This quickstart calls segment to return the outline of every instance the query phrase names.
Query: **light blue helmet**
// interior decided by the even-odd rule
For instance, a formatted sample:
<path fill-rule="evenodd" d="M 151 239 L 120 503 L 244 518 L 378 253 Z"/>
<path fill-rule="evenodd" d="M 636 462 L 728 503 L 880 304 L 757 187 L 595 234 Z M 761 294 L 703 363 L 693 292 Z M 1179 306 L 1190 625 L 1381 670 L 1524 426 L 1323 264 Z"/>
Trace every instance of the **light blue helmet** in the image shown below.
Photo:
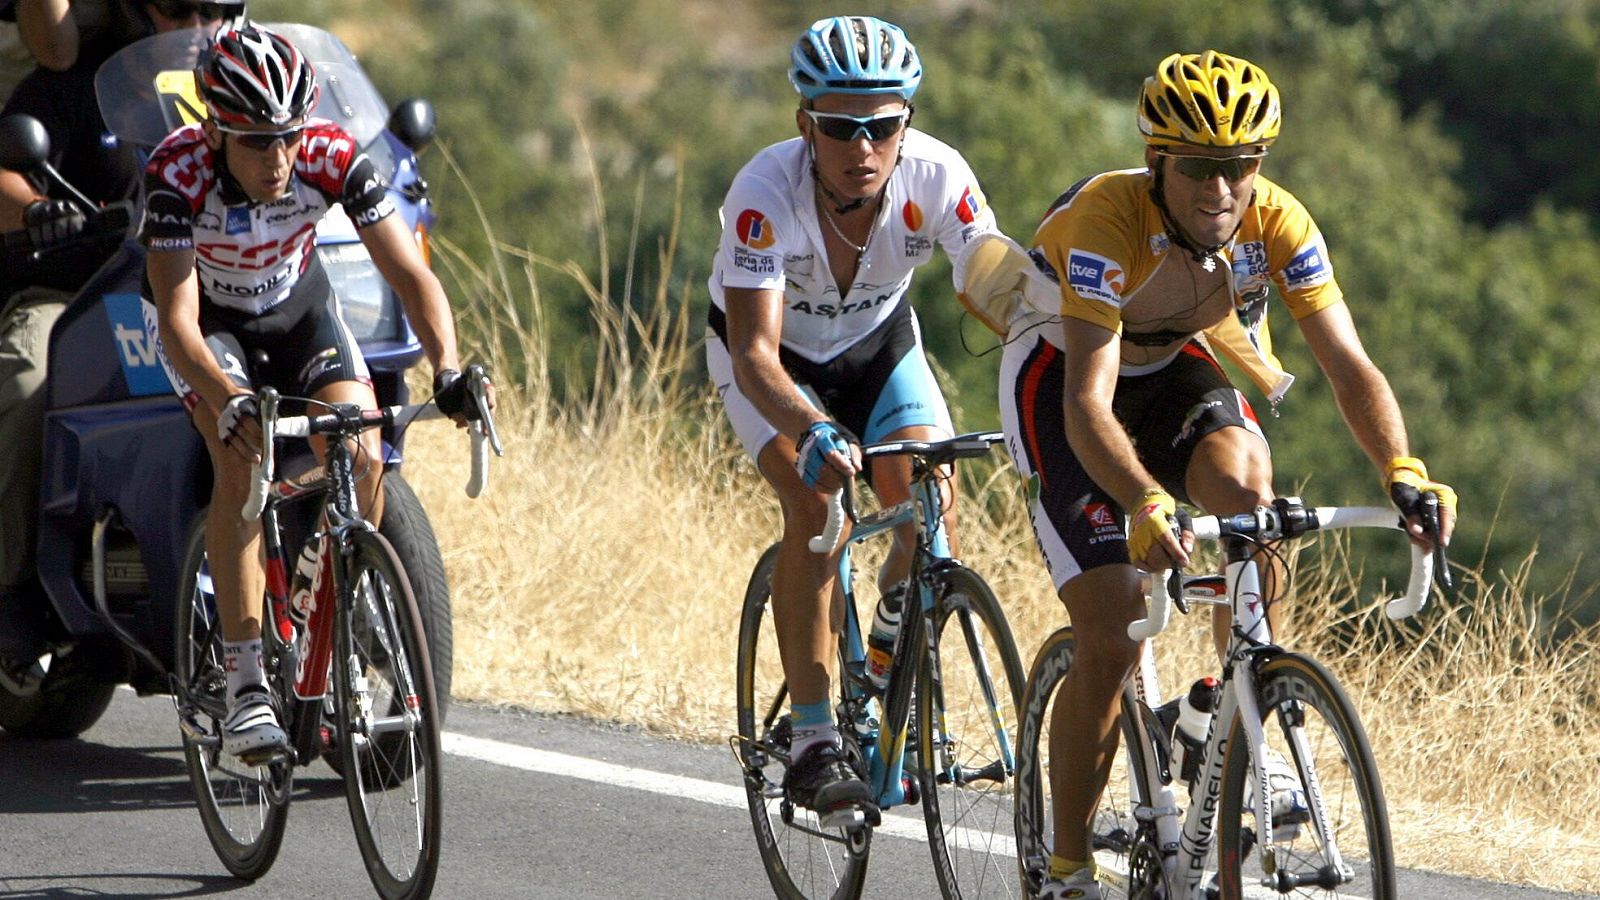
<path fill-rule="evenodd" d="M 919 86 L 922 75 L 922 66 L 916 50 L 899 27 L 870 16 L 841 16 L 816 21 L 796 43 L 791 53 L 790 81 L 805 99 L 812 100 L 824 94 L 897 94 L 909 101 Z"/>

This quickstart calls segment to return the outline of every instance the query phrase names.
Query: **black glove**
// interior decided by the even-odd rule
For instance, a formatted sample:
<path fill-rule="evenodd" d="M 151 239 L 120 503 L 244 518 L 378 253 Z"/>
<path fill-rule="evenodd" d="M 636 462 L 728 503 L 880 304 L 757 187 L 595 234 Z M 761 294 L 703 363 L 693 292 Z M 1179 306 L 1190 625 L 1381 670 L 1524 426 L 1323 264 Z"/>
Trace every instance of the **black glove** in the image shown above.
<path fill-rule="evenodd" d="M 85 216 L 78 206 L 69 200 L 57 199 L 41 199 L 29 203 L 23 211 L 23 221 L 35 249 L 42 250 L 64 242 L 78 235 L 84 230 L 86 222 Z"/>
<path fill-rule="evenodd" d="M 435 374 L 434 381 L 434 401 L 440 410 L 448 416 L 465 414 L 470 419 L 477 419 L 476 411 L 470 402 L 468 381 L 462 377 L 459 371 L 452 369 L 444 369 Z"/>

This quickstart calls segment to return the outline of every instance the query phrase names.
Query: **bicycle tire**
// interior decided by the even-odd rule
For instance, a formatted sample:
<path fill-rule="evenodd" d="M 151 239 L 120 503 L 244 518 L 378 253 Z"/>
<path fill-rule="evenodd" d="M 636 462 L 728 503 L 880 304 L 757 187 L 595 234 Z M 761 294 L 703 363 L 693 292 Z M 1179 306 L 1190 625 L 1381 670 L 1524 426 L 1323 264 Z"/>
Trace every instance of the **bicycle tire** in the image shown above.
<path fill-rule="evenodd" d="M 398 470 L 389 470 L 383 474 L 384 516 L 378 531 L 391 543 L 411 583 L 427 638 L 441 728 L 447 722 L 453 679 L 453 625 L 450 589 L 442 557 L 431 522 L 419 498 Z"/>
<path fill-rule="evenodd" d="M 335 712 L 346 797 L 361 856 L 374 886 L 385 900 L 409 900 L 429 895 L 438 871 L 442 823 L 441 742 L 427 640 L 410 582 L 390 543 L 376 532 L 352 531 L 349 555 L 336 567 L 339 602 L 333 665 Z"/>
<path fill-rule="evenodd" d="M 184 700 L 196 709 L 196 717 L 213 738 L 204 744 L 186 733 L 182 742 L 185 764 L 206 835 L 218 857 L 232 875 L 253 881 L 266 873 L 275 861 L 285 834 L 292 780 L 292 767 L 284 760 L 268 766 L 248 766 L 222 751 L 220 736 L 227 709 L 220 628 L 216 624 L 215 600 L 210 590 L 204 543 L 206 515 L 202 511 L 188 536 L 175 618 L 175 674 L 180 684 L 188 686 Z M 266 666 L 274 691 L 281 691 L 272 663 Z M 264 635 L 264 648 L 274 646 L 270 635 Z"/>
<path fill-rule="evenodd" d="M 779 900 L 850 900 L 860 895 L 867 868 L 870 830 L 859 831 L 855 848 L 841 829 L 825 837 L 814 813 L 801 808 L 790 808 L 786 822 L 782 787 L 788 747 L 787 689 L 772 623 L 770 582 L 779 546 L 774 544 L 762 555 L 753 572 L 745 594 L 741 617 L 738 650 L 738 735 L 736 743 L 752 823 L 764 868 Z"/>
<path fill-rule="evenodd" d="M 931 613 L 929 647 L 920 668 L 917 695 L 918 765 L 924 815 L 938 883 L 945 898 L 1010 898 L 1023 896 L 1014 838 L 1016 753 L 1015 737 L 1025 675 L 1013 637 L 997 597 L 976 572 L 955 563 L 936 574 L 935 605 Z"/>
<path fill-rule="evenodd" d="M 1119 900 L 1155 896 L 1162 877 L 1161 857 L 1149 824 L 1137 821 L 1133 810 L 1150 806 L 1153 789 L 1138 773 L 1158 771 L 1166 766 L 1159 727 L 1135 698 L 1131 687 L 1124 687 L 1118 721 L 1118 745 L 1108 768 L 1108 781 L 1094 812 L 1091 843 L 1103 897 Z M 1060 628 L 1046 639 L 1036 656 L 1023 693 L 1018 751 L 1016 822 L 1020 875 L 1028 897 L 1035 896 L 1046 878 L 1054 845 L 1049 740 L 1057 710 L 1056 694 L 1075 659 L 1075 644 L 1071 628 Z"/>
<path fill-rule="evenodd" d="M 1293 886 L 1287 880 L 1301 876 L 1331 877 L 1321 828 L 1313 820 L 1272 838 L 1276 858 L 1272 876 L 1262 871 L 1260 854 L 1251 850 L 1256 841 L 1254 817 L 1245 805 L 1251 750 L 1242 719 L 1236 715 L 1230 731 L 1219 809 L 1219 884 L 1224 900 L 1241 899 L 1245 885 L 1267 884 L 1281 896 L 1352 897 L 1391 900 L 1397 896 L 1390 831 L 1384 795 L 1370 744 L 1350 700 L 1333 675 L 1314 659 L 1285 651 L 1266 660 L 1257 669 L 1258 704 L 1269 746 L 1294 764 L 1303 787 L 1308 755 L 1321 790 L 1304 792 L 1314 807 L 1318 796 L 1339 853 L 1355 880 L 1345 884 Z M 1291 740 L 1296 731 L 1303 741 Z"/>

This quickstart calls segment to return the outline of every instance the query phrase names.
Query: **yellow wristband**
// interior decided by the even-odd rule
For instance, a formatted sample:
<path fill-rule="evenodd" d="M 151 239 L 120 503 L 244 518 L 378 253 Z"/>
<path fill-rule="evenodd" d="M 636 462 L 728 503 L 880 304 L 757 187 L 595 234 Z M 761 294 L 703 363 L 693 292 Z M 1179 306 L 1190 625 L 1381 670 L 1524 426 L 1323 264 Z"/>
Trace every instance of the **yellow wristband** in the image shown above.
<path fill-rule="evenodd" d="M 1397 472 L 1406 471 L 1414 473 L 1419 481 L 1425 482 L 1429 480 L 1426 466 L 1420 458 L 1412 457 L 1396 457 L 1389 462 L 1386 469 L 1384 481 L 1385 489 L 1396 480 L 1395 476 Z"/>

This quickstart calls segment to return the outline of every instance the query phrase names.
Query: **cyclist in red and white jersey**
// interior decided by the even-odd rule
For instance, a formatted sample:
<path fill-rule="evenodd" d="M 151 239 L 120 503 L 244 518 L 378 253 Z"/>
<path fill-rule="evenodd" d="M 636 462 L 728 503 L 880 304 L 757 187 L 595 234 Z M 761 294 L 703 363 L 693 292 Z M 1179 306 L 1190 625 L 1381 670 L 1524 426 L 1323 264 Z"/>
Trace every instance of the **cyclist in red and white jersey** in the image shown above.
<path fill-rule="evenodd" d="M 387 185 L 352 137 L 332 122 L 308 117 L 320 93 L 311 64 L 283 37 L 249 22 L 220 33 L 196 66 L 197 87 L 209 118 L 170 134 L 152 153 L 144 174 L 147 200 L 140 236 L 147 250 L 146 323 L 170 377 L 206 441 L 215 474 L 205 543 L 223 635 L 230 711 L 221 735 L 226 753 L 260 752 L 286 744 L 261 667 L 264 574 L 259 560 L 260 523 L 241 520 L 251 465 L 259 459 L 261 437 L 252 392 L 260 383 L 329 403 L 377 404 L 368 372 L 314 249 L 316 223 L 336 205 L 342 206 L 382 275 L 396 289 L 433 368 L 439 407 L 461 419 L 465 399 L 451 314 L 445 294 L 387 195 Z M 368 467 L 360 486 L 362 508 L 373 522 L 381 517 L 381 439 L 375 430 L 361 440 Z"/>
<path fill-rule="evenodd" d="M 854 440 L 933 439 L 952 433 L 948 410 L 922 351 L 919 328 L 906 294 L 913 269 L 931 259 L 936 244 L 953 257 L 976 236 L 996 228 L 969 166 L 954 149 L 909 126 L 923 67 L 900 28 L 872 17 L 850 16 L 818 20 L 802 35 L 791 53 L 790 79 L 804 100 L 795 116 L 799 137 L 763 149 L 737 175 L 722 207 L 724 231 L 709 281 L 711 300 L 707 362 L 731 425 L 780 500 L 785 526 L 772 584 L 774 618 L 791 697 L 793 738 L 786 786 L 793 801 L 824 813 L 841 807 L 873 807 L 870 792 L 845 763 L 829 697 L 842 611 L 834 582 L 838 556 L 811 553 L 806 540 L 824 530 L 827 496 L 859 468 Z M 873 487 L 886 505 L 909 497 L 909 463 L 897 460 L 874 463 Z M 902 590 L 915 537 L 908 529 L 897 541 L 879 576 L 880 590 Z"/>

